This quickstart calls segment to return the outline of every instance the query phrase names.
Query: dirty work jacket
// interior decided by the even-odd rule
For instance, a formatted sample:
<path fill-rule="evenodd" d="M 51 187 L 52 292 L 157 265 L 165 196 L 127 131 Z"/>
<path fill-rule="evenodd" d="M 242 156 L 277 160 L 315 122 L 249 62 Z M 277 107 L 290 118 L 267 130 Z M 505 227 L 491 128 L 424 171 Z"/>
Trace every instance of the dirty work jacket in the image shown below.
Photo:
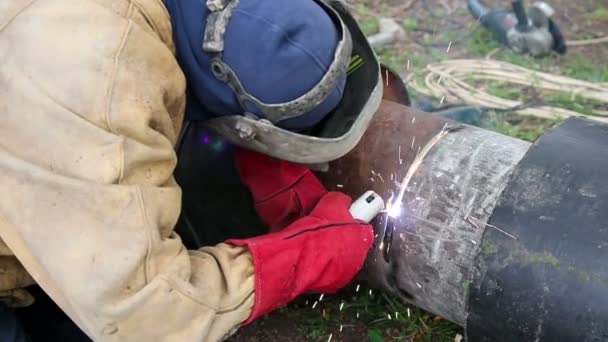
<path fill-rule="evenodd" d="M 173 230 L 181 208 L 181 192 L 172 175 L 176 162 L 174 146 L 182 121 L 185 97 L 185 79 L 175 60 L 169 16 L 160 0 L 2 0 L 0 4 L 0 197 L 0 237 L 7 246 L 0 245 L 0 257 L 15 269 L 0 282 L 5 293 L 31 282 L 28 273 L 91 338 L 102 341 L 215 341 L 221 339 L 249 316 L 253 304 L 254 286 L 252 258 L 246 249 L 225 244 L 188 251 Z M 20 269 L 11 252 L 27 270 Z"/>

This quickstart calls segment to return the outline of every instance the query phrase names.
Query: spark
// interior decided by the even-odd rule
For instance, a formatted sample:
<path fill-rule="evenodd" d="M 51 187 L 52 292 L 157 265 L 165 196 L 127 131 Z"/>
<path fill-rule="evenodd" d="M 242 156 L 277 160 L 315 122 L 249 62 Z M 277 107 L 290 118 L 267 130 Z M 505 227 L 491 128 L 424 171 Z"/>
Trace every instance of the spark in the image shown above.
<path fill-rule="evenodd" d="M 443 96 L 440 101 L 440 104 L 444 104 L 443 103 L 445 99 L 445 96 Z"/>
<path fill-rule="evenodd" d="M 369 295 L 372 296 L 372 291 L 370 288 L 369 293 Z"/>
<path fill-rule="evenodd" d="M 406 70 L 409 70 L 410 66 L 410 61 L 408 58 L 407 63 Z"/>
<path fill-rule="evenodd" d="M 340 305 L 339 311 L 342 311 L 344 306 L 344 302 L 343 301 Z"/>
<path fill-rule="evenodd" d="M 386 74 L 386 85 L 388 88 L 389 84 L 389 81 L 388 76 L 389 78 L 388 73 L 388 69 L 385 70 Z"/>
<path fill-rule="evenodd" d="M 370 177 L 370 180 L 373 182 L 375 182 L 373 177 Z"/>
<path fill-rule="evenodd" d="M 473 240 L 470 241 L 475 245 L 478 244 Z"/>
<path fill-rule="evenodd" d="M 452 45 L 452 41 L 450 41 L 446 50 L 446 53 L 450 53 L 449 52 Z"/>
<path fill-rule="evenodd" d="M 392 318 L 390 314 L 387 314 L 389 320 L 392 320 Z"/>
<path fill-rule="evenodd" d="M 315 301 L 312 307 L 313 310 L 316 306 L 317 304 L 317 301 Z"/>
<path fill-rule="evenodd" d="M 394 175 L 392 172 L 391 175 L 390 179 L 393 180 L 394 180 Z"/>
<path fill-rule="evenodd" d="M 375 175 L 377 174 L 373 171 L 375 170 L 371 170 L 371 172 L 374 176 Z"/>
<path fill-rule="evenodd" d="M 359 312 L 356 313 L 356 317 L 358 320 L 359 316 Z"/>
<path fill-rule="evenodd" d="M 417 137 L 413 136 L 411 146 L 411 148 L 412 150 L 415 142 L 415 138 Z"/>
<path fill-rule="evenodd" d="M 437 84 L 438 85 L 441 83 L 443 74 L 440 74 L 439 77 Z"/>
<path fill-rule="evenodd" d="M 420 288 L 422 288 L 422 285 L 417 282 L 416 281 L 416 285 Z"/>
<path fill-rule="evenodd" d="M 381 175 L 381 174 L 376 175 L 379 177 L 382 182 L 384 182 L 384 180 L 382 176 Z"/>
<path fill-rule="evenodd" d="M 305 305 L 308 305 L 309 301 L 307 300 L 306 299 Z"/>
<path fill-rule="evenodd" d="M 339 188 L 343 188 L 343 186 L 344 185 L 340 184 L 335 185 Z"/>
<path fill-rule="evenodd" d="M 340 325 L 340 327 L 339 331 L 342 332 L 343 328 L 343 325 Z"/>
<path fill-rule="evenodd" d="M 407 309 L 407 315 L 409 319 L 411 316 L 411 312 L 409 306 Z"/>
<path fill-rule="evenodd" d="M 328 342 L 330 342 L 332 338 L 332 334 L 330 333 L 328 340 Z"/>
<path fill-rule="evenodd" d="M 360 288 L 360 287 L 359 283 L 358 285 L 357 283 L 356 292 L 358 292 Z"/>
<path fill-rule="evenodd" d="M 474 219 L 488 227 L 489 227 L 493 228 L 506 235 L 516 240 L 518 240 L 519 239 L 515 236 L 511 234 L 496 226 L 486 223 L 484 223 L 480 220 L 472 216 L 467 216 L 465 219 L 465 220 L 473 225 L 478 228 L 480 228 L 479 226 L 470 220 L 470 219 Z"/>
<path fill-rule="evenodd" d="M 401 147 L 399 144 L 398 149 L 398 153 L 400 166 L 402 164 L 401 151 Z"/>
<path fill-rule="evenodd" d="M 318 301 L 321 302 L 323 300 L 324 296 L 324 294 L 321 294 Z"/>
<path fill-rule="evenodd" d="M 395 312 L 395 319 L 398 319 L 398 312 Z"/>
<path fill-rule="evenodd" d="M 412 124 L 414 124 L 416 120 L 416 119 L 415 115 L 412 119 Z"/>

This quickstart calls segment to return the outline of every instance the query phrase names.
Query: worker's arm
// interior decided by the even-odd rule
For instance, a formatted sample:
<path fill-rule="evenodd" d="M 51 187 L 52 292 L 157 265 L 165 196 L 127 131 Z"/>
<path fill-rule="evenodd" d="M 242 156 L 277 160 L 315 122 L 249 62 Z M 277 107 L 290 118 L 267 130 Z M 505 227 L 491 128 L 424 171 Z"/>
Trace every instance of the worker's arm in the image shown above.
<path fill-rule="evenodd" d="M 34 278 L 86 333 L 96 340 L 110 341 L 190 341 L 217 340 L 250 316 L 254 300 L 254 270 L 251 256 L 246 248 L 223 244 L 194 251 L 187 251 L 173 231 L 181 207 L 181 191 L 171 176 L 177 159 L 173 149 L 184 103 L 185 80 L 166 42 L 150 27 L 169 22 L 167 17 L 150 25 L 135 6 L 126 1 L 107 9 L 92 1 L 17 1 L 0 8 L 0 114 L 0 235 Z M 137 1 L 161 6 L 149 6 L 146 10 L 151 17 L 166 16 L 159 1 Z M 131 18 L 125 21 L 117 11 Z"/>

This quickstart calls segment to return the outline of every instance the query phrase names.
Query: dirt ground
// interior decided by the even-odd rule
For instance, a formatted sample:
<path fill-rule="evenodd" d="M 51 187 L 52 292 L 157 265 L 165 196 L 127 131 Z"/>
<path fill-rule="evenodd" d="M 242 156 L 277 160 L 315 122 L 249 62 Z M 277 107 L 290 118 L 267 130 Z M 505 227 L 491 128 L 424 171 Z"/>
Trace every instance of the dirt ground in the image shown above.
<path fill-rule="evenodd" d="M 405 309 L 410 314 L 410 308 L 400 304 L 397 309 L 404 310 L 398 318 L 389 315 L 396 309 L 388 298 L 373 299 L 360 291 L 355 295 L 352 288 L 336 296 L 327 296 L 322 303 L 313 304 L 319 297 L 304 297 L 287 307 L 279 310 L 242 329 L 229 340 L 234 342 L 249 341 L 450 341 L 454 341 L 459 328 L 442 321 L 439 317 L 411 308 L 412 317 L 406 316 Z M 405 66 L 405 60 L 411 59 L 417 68 L 445 53 L 447 45 L 451 45 L 448 58 L 481 57 L 488 54 L 488 49 L 478 49 L 479 30 L 483 30 L 468 13 L 465 0 L 350 0 L 353 10 L 366 33 L 374 33 L 379 17 L 393 17 L 407 28 L 407 38 L 378 52 L 380 59 L 404 76 L 413 71 Z M 559 26 L 567 40 L 579 40 L 608 36 L 608 0 L 551 0 L 547 2 L 555 9 L 554 20 Z M 598 44 L 570 48 L 565 56 L 554 55 L 543 61 L 525 59 L 533 66 L 546 70 L 592 81 L 608 82 L 608 44 Z M 506 1 L 485 0 L 486 5 L 505 6 Z M 491 51 L 498 60 L 505 51 Z M 347 303 L 348 309 L 340 310 L 343 302 Z M 536 121 L 528 121 L 526 125 L 536 125 Z"/>

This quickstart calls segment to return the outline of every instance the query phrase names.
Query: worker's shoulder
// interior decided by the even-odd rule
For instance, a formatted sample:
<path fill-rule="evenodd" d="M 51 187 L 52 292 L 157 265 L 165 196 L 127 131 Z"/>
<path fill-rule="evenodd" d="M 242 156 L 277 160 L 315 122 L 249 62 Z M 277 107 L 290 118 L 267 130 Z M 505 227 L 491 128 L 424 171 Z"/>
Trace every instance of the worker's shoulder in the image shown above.
<path fill-rule="evenodd" d="M 173 52 L 174 50 L 170 17 L 168 12 L 161 0 L 13 0 L 5 2 L 0 2 L 0 36 L 13 27 L 18 27 L 18 35 L 22 37 L 38 35 L 48 36 L 51 32 L 46 32 L 46 28 L 53 28 L 60 29 L 64 35 L 78 31 L 86 30 L 88 25 L 91 29 L 91 39 L 100 38 L 94 35 L 108 30 L 124 29 L 127 23 L 138 28 L 138 29 L 159 39 Z"/>
<path fill-rule="evenodd" d="M 162 97 L 158 94 L 170 93 L 179 98 L 185 90 L 185 81 L 172 51 L 157 30 L 163 26 L 170 27 L 170 21 L 162 6 L 160 0 L 16 0 L 9 1 L 0 0 L 0 103 L 9 98 L 22 98 L 21 107 L 28 106 L 30 111 L 47 111 L 56 115 L 60 111 L 66 111 L 66 115 L 77 115 L 98 126 L 109 129 L 109 112 L 127 104 L 132 104 L 128 109 L 122 108 L 125 113 L 143 112 L 149 108 L 142 108 Z"/>

